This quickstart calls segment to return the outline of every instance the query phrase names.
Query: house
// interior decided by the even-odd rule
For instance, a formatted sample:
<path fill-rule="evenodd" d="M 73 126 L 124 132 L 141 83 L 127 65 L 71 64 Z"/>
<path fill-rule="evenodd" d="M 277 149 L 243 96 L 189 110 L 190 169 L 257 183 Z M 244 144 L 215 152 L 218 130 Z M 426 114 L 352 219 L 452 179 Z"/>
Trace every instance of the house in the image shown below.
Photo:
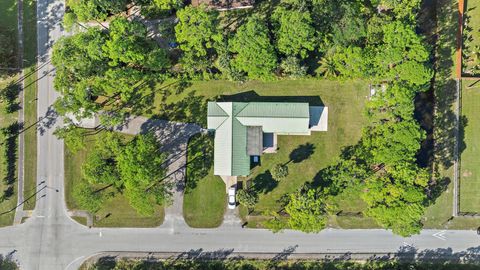
<path fill-rule="evenodd" d="M 205 5 L 212 8 L 222 11 L 236 9 L 240 9 L 249 8 L 253 7 L 255 1 L 253 0 L 192 0 L 191 4 L 194 6 Z"/>
<path fill-rule="evenodd" d="M 328 108 L 321 106 L 310 106 L 306 103 L 240 102 L 208 102 L 208 129 L 215 132 L 214 147 L 214 174 L 224 178 L 249 175 L 251 160 L 257 159 L 264 153 L 274 153 L 277 148 L 277 135 L 310 135 L 312 131 L 327 131 Z"/>

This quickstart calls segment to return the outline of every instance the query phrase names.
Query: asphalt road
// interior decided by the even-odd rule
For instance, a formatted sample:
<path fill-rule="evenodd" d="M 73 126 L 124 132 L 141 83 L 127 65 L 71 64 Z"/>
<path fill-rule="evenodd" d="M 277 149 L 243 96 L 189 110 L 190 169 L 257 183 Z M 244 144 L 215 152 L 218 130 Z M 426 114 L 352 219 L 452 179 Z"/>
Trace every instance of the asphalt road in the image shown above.
<path fill-rule="evenodd" d="M 63 143 L 52 134 L 54 127 L 61 124 L 61 120 L 56 118 L 50 107 L 58 95 L 53 88 L 53 76 L 52 67 L 47 60 L 52 42 L 63 34 L 59 26 L 64 8 L 62 1 L 46 0 L 38 0 L 38 26 L 39 76 L 38 115 L 43 117 L 38 134 L 38 200 L 33 216 L 23 224 L 0 229 L 0 253 L 5 255 L 10 254 L 19 261 L 22 269 L 35 270 L 77 269 L 84 259 L 96 253 L 107 251 L 181 252 L 195 251 L 227 253 L 235 252 L 304 253 L 377 253 L 414 252 L 420 257 L 451 255 L 468 260 L 480 255 L 480 237 L 473 231 L 451 231 L 425 230 L 419 235 L 409 238 L 402 238 L 384 230 L 326 230 L 318 234 L 307 234 L 291 231 L 275 234 L 265 230 L 242 229 L 238 227 L 221 227 L 217 229 L 193 229 L 183 226 L 176 226 L 146 229 L 89 229 L 76 223 L 68 217 L 64 199 Z"/>

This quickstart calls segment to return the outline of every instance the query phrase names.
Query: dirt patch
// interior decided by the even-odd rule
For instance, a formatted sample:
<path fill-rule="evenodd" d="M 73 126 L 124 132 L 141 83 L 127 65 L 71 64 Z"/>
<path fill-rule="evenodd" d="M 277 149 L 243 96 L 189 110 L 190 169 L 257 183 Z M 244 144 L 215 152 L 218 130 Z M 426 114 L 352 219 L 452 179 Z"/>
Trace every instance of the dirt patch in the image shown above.
<path fill-rule="evenodd" d="M 468 177 L 472 176 L 472 172 L 467 170 L 463 172 L 462 175 L 464 177 Z"/>

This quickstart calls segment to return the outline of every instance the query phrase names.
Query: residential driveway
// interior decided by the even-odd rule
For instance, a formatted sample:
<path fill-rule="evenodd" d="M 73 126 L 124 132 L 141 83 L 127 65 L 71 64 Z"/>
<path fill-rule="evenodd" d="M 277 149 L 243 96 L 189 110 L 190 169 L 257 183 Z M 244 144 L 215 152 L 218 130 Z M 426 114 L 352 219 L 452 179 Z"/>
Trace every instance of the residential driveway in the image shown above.
<path fill-rule="evenodd" d="M 204 131 L 201 127 L 195 124 L 171 122 L 165 120 L 155 119 L 149 119 L 145 117 L 138 116 L 130 119 L 126 125 L 116 128 L 115 130 L 122 133 L 134 135 L 142 133 L 153 132 L 159 140 L 162 145 L 161 151 L 168 154 L 166 165 L 167 167 L 167 174 L 168 180 L 173 184 L 172 191 L 172 204 L 165 209 L 165 220 L 161 227 L 168 228 L 172 230 L 179 227 L 187 227 L 183 217 L 183 200 L 185 184 L 187 155 L 187 146 L 189 138 L 194 134 Z"/>

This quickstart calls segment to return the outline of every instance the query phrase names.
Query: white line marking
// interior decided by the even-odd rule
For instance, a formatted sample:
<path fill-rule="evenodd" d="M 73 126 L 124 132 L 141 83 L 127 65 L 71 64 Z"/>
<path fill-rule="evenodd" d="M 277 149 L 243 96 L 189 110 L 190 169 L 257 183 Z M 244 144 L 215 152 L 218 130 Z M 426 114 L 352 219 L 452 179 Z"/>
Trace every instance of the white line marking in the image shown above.
<path fill-rule="evenodd" d="M 433 236 L 441 240 L 445 241 L 446 239 L 447 238 L 443 235 L 447 232 L 444 230 L 439 232 L 438 232 L 432 235 Z"/>

